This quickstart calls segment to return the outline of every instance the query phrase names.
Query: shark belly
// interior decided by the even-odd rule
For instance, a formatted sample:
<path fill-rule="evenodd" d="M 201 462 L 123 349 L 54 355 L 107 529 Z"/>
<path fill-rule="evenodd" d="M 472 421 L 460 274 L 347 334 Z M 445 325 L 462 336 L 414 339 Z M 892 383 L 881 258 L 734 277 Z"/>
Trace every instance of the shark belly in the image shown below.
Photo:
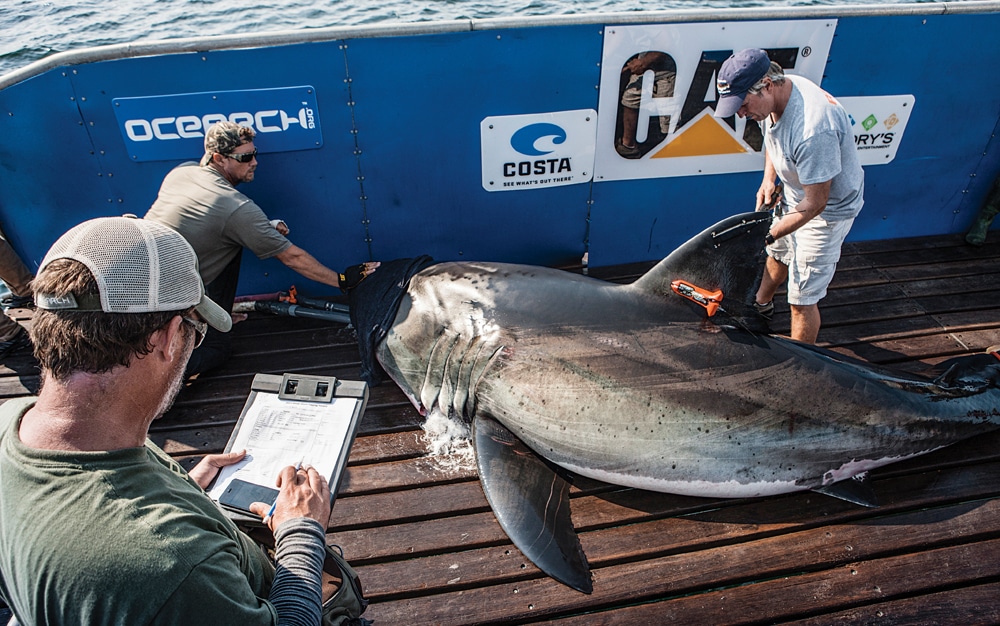
<path fill-rule="evenodd" d="M 708 333 L 696 324 L 666 324 L 604 337 L 600 328 L 534 339 L 523 336 L 477 381 L 477 411 L 502 423 L 540 455 L 572 472 L 614 484 L 686 495 L 722 497 L 762 496 L 816 488 L 867 470 L 927 452 L 994 426 L 959 419 L 964 407 L 900 391 L 880 381 L 850 376 L 836 362 L 805 356 L 777 341 L 736 348 L 722 333 Z"/>

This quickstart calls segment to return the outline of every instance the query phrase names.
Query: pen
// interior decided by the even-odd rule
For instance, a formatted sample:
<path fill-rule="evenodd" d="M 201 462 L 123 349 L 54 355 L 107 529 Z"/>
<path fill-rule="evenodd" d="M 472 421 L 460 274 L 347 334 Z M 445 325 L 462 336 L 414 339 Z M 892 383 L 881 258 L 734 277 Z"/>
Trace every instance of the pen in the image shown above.
<path fill-rule="evenodd" d="M 267 513 L 263 519 L 265 523 L 271 517 L 272 517 L 276 509 L 277 497 L 274 502 L 269 509 Z M 296 472 L 300 470 L 302 465 L 302 459 L 296 464 L 295 468 Z"/>

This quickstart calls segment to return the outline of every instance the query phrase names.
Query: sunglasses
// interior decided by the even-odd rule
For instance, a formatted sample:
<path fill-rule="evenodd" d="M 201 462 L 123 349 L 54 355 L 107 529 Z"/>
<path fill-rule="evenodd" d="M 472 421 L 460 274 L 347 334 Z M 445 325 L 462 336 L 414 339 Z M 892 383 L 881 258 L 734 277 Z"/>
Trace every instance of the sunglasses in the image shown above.
<path fill-rule="evenodd" d="M 234 160 L 240 163 L 249 163 L 255 158 L 258 153 L 257 149 L 254 149 L 251 153 L 232 153 L 223 155 Z"/>
<path fill-rule="evenodd" d="M 208 325 L 205 321 L 196 320 L 182 315 L 182 321 L 191 325 L 196 333 L 196 340 L 194 346 L 195 349 L 199 347 L 203 342 L 207 332 Z"/>

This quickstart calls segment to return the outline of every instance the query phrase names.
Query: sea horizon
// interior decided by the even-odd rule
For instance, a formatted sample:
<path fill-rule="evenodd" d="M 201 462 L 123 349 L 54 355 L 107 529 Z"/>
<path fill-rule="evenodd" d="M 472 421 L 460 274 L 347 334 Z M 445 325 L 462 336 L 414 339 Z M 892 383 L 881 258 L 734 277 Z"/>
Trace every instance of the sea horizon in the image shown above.
<path fill-rule="evenodd" d="M 361 0 L 286 1 L 190 0 L 154 0 L 150 2 L 90 0 L 10 0 L 0 11 L 0 77 L 53 54 L 99 46 L 194 37 L 260 33 L 341 26 L 428 22 L 456 20 L 654 11 L 677 9 L 711 9 L 794 6 L 908 4 L 933 1 L 892 2 L 873 0 L 673 0 L 653 4 L 646 0 L 502 0 L 495 2 L 480 0 L 383 0 L 376 2 Z"/>

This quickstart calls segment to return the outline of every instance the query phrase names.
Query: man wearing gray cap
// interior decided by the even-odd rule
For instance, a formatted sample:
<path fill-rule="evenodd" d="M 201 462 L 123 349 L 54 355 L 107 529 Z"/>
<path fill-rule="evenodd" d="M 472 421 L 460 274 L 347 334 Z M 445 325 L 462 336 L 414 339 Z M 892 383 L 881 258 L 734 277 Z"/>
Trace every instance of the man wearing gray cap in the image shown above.
<path fill-rule="evenodd" d="M 240 461 L 245 453 L 207 456 L 188 473 L 147 438 L 150 424 L 167 410 L 181 385 L 186 362 L 208 325 L 224 333 L 231 325 L 229 314 L 205 296 L 192 247 L 176 232 L 155 222 L 124 217 L 89 220 L 65 233 L 45 255 L 33 284 L 36 306 L 31 333 L 43 374 L 39 397 L 9 400 L 0 411 L 0 593 L 21 624 L 224 624 L 320 623 L 325 530 L 330 513 L 330 489 L 315 469 L 286 467 L 279 474 L 280 494 L 268 523 L 275 536 L 277 570 L 260 549 L 228 519 L 203 490 L 222 467 Z M 264 515 L 269 507 L 256 502 L 254 512 Z"/>
<path fill-rule="evenodd" d="M 366 263 L 350 267 L 341 274 L 325 266 L 309 253 L 285 238 L 289 231 L 284 222 L 270 220 L 256 203 L 235 189 L 239 184 L 253 181 L 257 165 L 254 129 L 223 120 L 214 124 L 205 133 L 205 152 L 200 163 L 188 162 L 175 167 L 163 180 L 157 199 L 144 217 L 168 226 L 182 234 L 196 251 L 207 293 L 230 313 L 236 293 L 242 250 L 247 247 L 260 259 L 274 257 L 304 277 L 344 290 L 350 289 L 377 267 L 378 263 Z M 230 342 L 228 336 L 210 330 L 204 345 L 195 351 L 186 371 L 189 376 L 218 367 L 229 358 Z"/>
<path fill-rule="evenodd" d="M 864 174 L 858 158 L 849 116 L 836 100 L 814 83 L 800 76 L 785 75 L 780 65 L 771 61 L 763 49 L 746 49 L 733 54 L 720 68 L 717 78 L 719 99 L 714 116 L 722 118 L 738 115 L 759 123 L 764 136 L 765 167 L 763 181 L 757 193 L 757 209 L 761 210 L 770 203 L 778 178 L 784 185 L 783 205 L 775 209 L 775 219 L 766 238 L 768 258 L 755 303 L 757 310 L 767 318 L 773 313 L 773 296 L 778 287 L 787 281 L 787 297 L 791 312 L 791 337 L 802 342 L 815 344 L 821 324 L 818 302 L 825 296 L 840 257 L 842 245 L 863 204 Z"/>

